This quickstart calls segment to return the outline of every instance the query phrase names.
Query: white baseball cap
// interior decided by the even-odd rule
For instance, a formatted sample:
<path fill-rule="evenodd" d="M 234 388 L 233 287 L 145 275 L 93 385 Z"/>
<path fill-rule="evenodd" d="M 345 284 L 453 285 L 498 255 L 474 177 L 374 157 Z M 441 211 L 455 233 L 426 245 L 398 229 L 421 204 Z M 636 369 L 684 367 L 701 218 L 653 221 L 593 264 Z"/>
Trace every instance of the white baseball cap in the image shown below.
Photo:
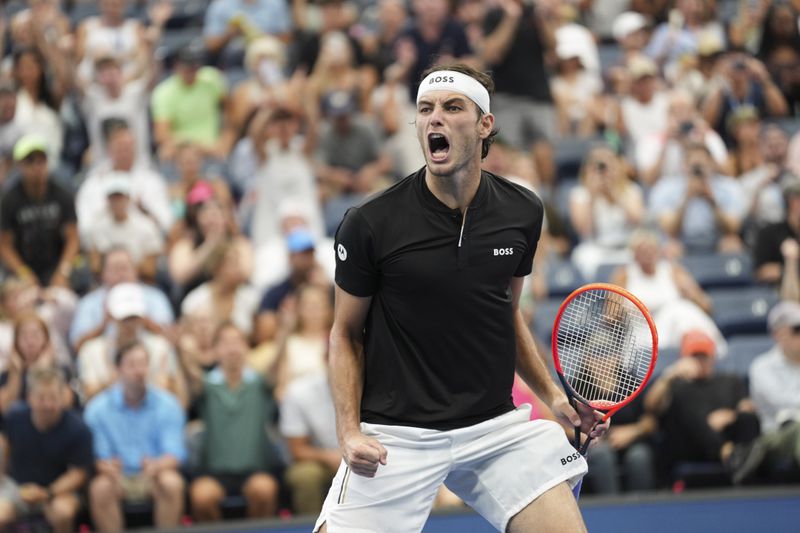
<path fill-rule="evenodd" d="M 121 320 L 131 317 L 142 317 L 146 315 L 146 304 L 143 289 L 136 283 L 121 283 L 114 286 L 109 292 L 107 298 L 107 309 L 112 318 L 116 320 Z"/>
<path fill-rule="evenodd" d="M 618 41 L 620 41 L 631 34 L 635 32 L 648 27 L 649 23 L 647 18 L 641 14 L 636 12 L 628 11 L 617 16 L 612 25 L 612 36 Z"/>

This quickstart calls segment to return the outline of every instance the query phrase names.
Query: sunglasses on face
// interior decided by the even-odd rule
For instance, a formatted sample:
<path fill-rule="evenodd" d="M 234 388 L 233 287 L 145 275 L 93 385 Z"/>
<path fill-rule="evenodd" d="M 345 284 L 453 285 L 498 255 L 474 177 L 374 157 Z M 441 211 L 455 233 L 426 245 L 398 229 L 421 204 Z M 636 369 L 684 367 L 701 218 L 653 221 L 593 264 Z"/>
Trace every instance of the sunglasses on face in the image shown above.
<path fill-rule="evenodd" d="M 792 330 L 793 335 L 800 335 L 800 324 L 798 324 L 791 327 L 791 332 Z"/>

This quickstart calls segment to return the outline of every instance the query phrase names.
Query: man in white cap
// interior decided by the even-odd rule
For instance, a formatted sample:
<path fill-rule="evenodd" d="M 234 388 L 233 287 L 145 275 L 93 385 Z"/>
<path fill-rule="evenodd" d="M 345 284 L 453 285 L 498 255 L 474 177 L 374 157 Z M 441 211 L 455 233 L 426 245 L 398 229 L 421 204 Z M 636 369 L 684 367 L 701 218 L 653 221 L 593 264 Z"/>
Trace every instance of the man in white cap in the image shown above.
<path fill-rule="evenodd" d="M 623 53 L 623 63 L 632 56 L 642 52 L 647 44 L 648 36 L 649 23 L 645 16 L 637 12 L 627 11 L 619 15 L 614 21 L 612 27 L 612 33 L 614 38 L 619 44 Z"/>
<path fill-rule="evenodd" d="M 147 307 L 142 287 L 135 283 L 119 283 L 108 292 L 106 307 L 114 328 L 86 342 L 78 353 L 78 374 L 85 397 L 89 399 L 113 384 L 115 377 L 113 355 L 117 348 L 131 342 L 137 341 L 144 345 L 149 355 L 149 378 L 155 385 L 173 393 L 184 407 L 189 402 L 184 379 L 178 368 L 175 350 L 168 340 L 155 332 L 160 329 L 146 319 Z"/>
<path fill-rule="evenodd" d="M 586 472 L 586 461 L 569 443 L 562 427 L 549 420 L 530 421 L 530 405 L 516 409 L 510 399 L 515 369 L 560 419 L 598 437 L 607 427 L 593 428 L 600 414 L 582 406 L 577 413 L 548 374 L 518 306 L 524 279 L 530 272 L 543 220 L 542 201 L 528 190 L 480 169 L 495 134 L 489 99 L 494 84 L 488 75 L 462 64 L 435 67 L 424 74 L 417 96 L 416 131 L 427 165 L 380 194 L 349 210 L 336 233 L 336 305 L 330 352 L 330 375 L 342 461 L 313 531 L 379 531 L 383 533 L 421 531 L 440 485 L 444 484 L 501 531 L 586 531 L 571 489 Z"/>
<path fill-rule="evenodd" d="M 162 254 L 164 249 L 164 239 L 156 223 L 131 205 L 131 194 L 130 177 L 113 175 L 106 180 L 106 209 L 98 212 L 93 222 L 87 229 L 87 244 L 92 272 L 98 273 L 100 269 L 103 255 L 118 246 L 129 250 L 141 279 L 151 282 L 155 280 L 158 256 Z"/>

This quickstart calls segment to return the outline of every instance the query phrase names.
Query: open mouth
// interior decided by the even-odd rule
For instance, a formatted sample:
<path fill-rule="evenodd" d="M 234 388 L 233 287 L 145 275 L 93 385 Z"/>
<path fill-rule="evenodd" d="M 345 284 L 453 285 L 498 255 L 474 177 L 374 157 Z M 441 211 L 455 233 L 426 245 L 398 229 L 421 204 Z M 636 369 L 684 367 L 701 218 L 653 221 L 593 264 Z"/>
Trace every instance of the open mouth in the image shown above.
<path fill-rule="evenodd" d="M 432 160 L 439 162 L 445 160 L 449 152 L 450 145 L 448 140 L 444 135 L 437 133 L 430 133 L 428 137 L 429 148 Z"/>

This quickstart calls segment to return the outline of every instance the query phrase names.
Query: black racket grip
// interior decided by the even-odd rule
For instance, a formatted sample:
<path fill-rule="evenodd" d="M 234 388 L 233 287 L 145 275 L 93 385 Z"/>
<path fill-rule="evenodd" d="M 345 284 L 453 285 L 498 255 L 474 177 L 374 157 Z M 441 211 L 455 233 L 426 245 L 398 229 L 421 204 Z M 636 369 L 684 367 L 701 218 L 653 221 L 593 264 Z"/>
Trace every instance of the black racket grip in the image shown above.
<path fill-rule="evenodd" d="M 581 435 L 580 426 L 574 426 L 575 434 L 573 442 L 573 445 L 576 450 L 581 450 L 581 441 L 580 437 Z M 577 413 L 577 403 L 573 396 L 569 394 L 569 400 L 572 407 Z"/>

